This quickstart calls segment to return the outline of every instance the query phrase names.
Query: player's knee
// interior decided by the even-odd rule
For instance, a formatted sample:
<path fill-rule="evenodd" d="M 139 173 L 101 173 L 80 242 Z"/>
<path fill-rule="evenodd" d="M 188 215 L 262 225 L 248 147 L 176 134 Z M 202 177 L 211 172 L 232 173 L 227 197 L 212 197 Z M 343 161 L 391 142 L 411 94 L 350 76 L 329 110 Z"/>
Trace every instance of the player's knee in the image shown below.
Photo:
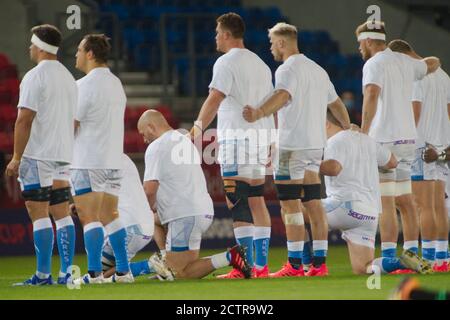
<path fill-rule="evenodd" d="M 249 193 L 249 184 L 245 182 L 241 181 L 237 181 L 228 179 L 224 179 L 224 187 L 227 198 L 230 204 L 229 208 L 232 214 L 233 222 L 242 222 L 253 223 L 253 218 L 250 210 L 248 201 Z"/>
<path fill-rule="evenodd" d="M 43 187 L 36 189 L 30 190 L 26 190 L 22 191 L 22 195 L 25 201 L 38 202 L 46 202 L 50 201 L 51 195 L 51 186 L 47 187 Z"/>
<path fill-rule="evenodd" d="M 302 185 L 300 184 L 275 184 L 277 192 L 278 199 L 281 201 L 298 200 L 300 200 L 302 196 Z"/>
<path fill-rule="evenodd" d="M 51 190 L 50 197 L 50 206 L 51 206 L 63 203 L 69 201 L 70 187 L 65 187 L 63 188 L 62 188 Z"/>
<path fill-rule="evenodd" d="M 304 196 L 302 200 L 302 201 L 306 206 L 308 203 L 308 202 L 316 200 L 320 201 L 321 199 L 321 184 L 310 184 L 308 185 L 303 185 L 304 192 Z"/>

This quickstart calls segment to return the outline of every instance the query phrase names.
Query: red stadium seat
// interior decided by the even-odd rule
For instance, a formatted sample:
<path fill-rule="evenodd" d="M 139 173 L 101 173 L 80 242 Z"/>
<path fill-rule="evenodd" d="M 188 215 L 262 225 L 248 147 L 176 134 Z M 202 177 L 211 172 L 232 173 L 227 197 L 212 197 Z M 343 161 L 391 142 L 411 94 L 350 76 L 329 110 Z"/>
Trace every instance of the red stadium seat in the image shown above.
<path fill-rule="evenodd" d="M 0 150 L 2 151 L 10 154 L 13 153 L 13 146 L 14 142 L 13 140 L 13 136 L 14 135 L 3 132 L 0 132 Z"/>

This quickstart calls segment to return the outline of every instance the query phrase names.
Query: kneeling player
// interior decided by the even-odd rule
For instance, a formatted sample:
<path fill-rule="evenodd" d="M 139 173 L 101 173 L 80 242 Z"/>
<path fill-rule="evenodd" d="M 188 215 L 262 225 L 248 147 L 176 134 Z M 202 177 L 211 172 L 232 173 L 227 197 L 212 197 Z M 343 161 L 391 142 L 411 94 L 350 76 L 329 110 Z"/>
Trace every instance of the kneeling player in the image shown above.
<path fill-rule="evenodd" d="M 241 271 L 247 279 L 251 276 L 252 266 L 248 264 L 245 255 L 245 249 L 240 246 L 234 246 L 231 250 L 203 259 L 199 259 L 199 252 L 202 234 L 208 229 L 212 222 L 214 213 L 212 200 L 207 191 L 206 181 L 200 165 L 198 151 L 189 139 L 169 126 L 162 114 L 154 110 L 147 110 L 141 117 L 138 123 L 138 130 L 147 142 L 153 141 L 146 150 L 145 161 L 144 188 L 152 209 L 156 210 L 162 224 L 167 225 L 166 248 L 166 257 L 165 262 L 177 278 L 202 278 L 216 269 L 231 265 Z"/>
<path fill-rule="evenodd" d="M 378 216 L 381 209 L 381 199 L 378 181 L 378 174 L 377 165 L 387 169 L 396 168 L 397 161 L 390 151 L 378 145 L 369 137 L 356 131 L 344 130 L 332 114 L 328 111 L 327 118 L 327 132 L 328 140 L 324 155 L 324 160 L 320 167 L 320 171 L 325 177 L 326 188 L 328 198 L 322 201 L 327 214 L 329 229 L 341 229 L 343 238 L 347 243 L 353 272 L 357 274 L 373 273 L 376 267 L 382 272 L 387 273 L 400 269 L 412 269 L 421 273 L 427 273 L 432 272 L 430 265 L 421 259 L 411 251 L 406 251 L 398 258 L 380 258 L 374 259 L 375 238 L 377 229 Z"/>

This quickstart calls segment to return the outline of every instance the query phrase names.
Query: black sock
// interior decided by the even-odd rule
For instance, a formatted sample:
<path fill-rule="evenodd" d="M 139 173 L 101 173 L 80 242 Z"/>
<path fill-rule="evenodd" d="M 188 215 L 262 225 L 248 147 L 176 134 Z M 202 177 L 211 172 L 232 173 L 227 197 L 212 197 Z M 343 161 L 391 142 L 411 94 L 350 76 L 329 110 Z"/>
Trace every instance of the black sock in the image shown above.
<path fill-rule="evenodd" d="M 318 256 L 314 256 L 313 259 L 313 266 L 315 267 L 319 267 L 326 262 L 326 257 Z"/>
<path fill-rule="evenodd" d="M 301 267 L 302 263 L 302 259 L 300 258 L 298 258 L 288 257 L 288 260 L 292 267 L 297 270 Z"/>

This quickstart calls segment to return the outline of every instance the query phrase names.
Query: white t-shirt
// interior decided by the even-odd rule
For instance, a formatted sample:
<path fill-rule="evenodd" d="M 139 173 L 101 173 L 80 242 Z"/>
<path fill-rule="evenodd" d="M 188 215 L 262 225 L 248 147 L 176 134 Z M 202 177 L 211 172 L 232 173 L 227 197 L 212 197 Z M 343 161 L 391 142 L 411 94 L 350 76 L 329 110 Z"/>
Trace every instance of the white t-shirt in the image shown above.
<path fill-rule="evenodd" d="M 59 161 L 68 163 L 72 163 L 73 147 L 74 114 L 77 103 L 77 88 L 75 80 L 69 71 L 59 61 L 53 60 L 42 60 L 39 64 L 25 74 L 20 86 L 20 95 L 18 104 L 18 108 L 26 108 L 36 112 L 35 118 L 33 119 L 30 137 L 24 152 L 23 156 L 34 159 L 41 160 Z"/>
<path fill-rule="evenodd" d="M 145 167 L 144 182 L 154 180 L 159 181 L 159 187 L 156 194 L 157 212 L 162 224 L 165 224 L 173 220 L 184 217 L 202 215 L 213 215 L 214 212 L 212 199 L 208 193 L 205 177 L 200 164 L 201 160 L 198 151 L 192 142 L 188 138 L 177 131 L 172 130 L 165 133 L 148 146 L 145 155 Z"/>
<path fill-rule="evenodd" d="M 123 177 L 121 181 L 121 187 L 119 195 L 118 208 L 120 218 L 124 223 L 125 227 L 136 225 L 138 225 L 145 236 L 153 236 L 154 230 L 154 218 L 153 213 L 150 207 L 137 169 L 134 163 L 127 155 L 123 154 L 121 158 L 123 163 Z"/>
<path fill-rule="evenodd" d="M 289 57 L 277 70 L 275 76 L 276 81 L 275 90 L 283 89 L 290 93 L 291 99 L 287 104 L 278 111 L 279 143 L 281 149 L 289 150 L 320 149 L 325 147 L 326 141 L 326 114 L 328 104 L 334 102 L 338 97 L 326 71 L 313 61 L 302 54 L 296 54 Z"/>
<path fill-rule="evenodd" d="M 225 99 L 221 103 L 218 111 L 217 130 L 219 144 L 225 140 L 235 140 L 230 138 L 236 130 L 259 129 L 269 130 L 275 128 L 273 116 L 265 117 L 253 123 L 249 123 L 243 118 L 242 114 L 244 106 L 249 105 L 256 108 L 262 104 L 270 97 L 273 92 L 272 75 L 269 67 L 254 53 L 246 49 L 234 48 L 218 58 L 213 67 L 213 78 L 208 88 L 215 89 L 221 92 L 225 95 Z M 262 146 L 270 144 L 269 137 L 265 136 L 258 144 Z M 264 140 L 269 140 L 268 142 L 264 142 Z M 258 131 L 258 135 L 262 131 Z"/>
<path fill-rule="evenodd" d="M 401 140 L 416 139 L 416 131 L 411 101 L 413 86 L 414 81 L 422 79 L 427 74 L 427 66 L 425 62 L 391 50 L 388 48 L 383 51 L 378 52 L 366 62 L 363 68 L 363 78 L 362 83 L 364 87 L 369 84 L 374 84 L 380 87 L 381 91 L 378 100 L 376 113 L 369 130 L 369 135 L 378 142 L 391 142 Z"/>
<path fill-rule="evenodd" d="M 445 146 L 450 144 L 450 121 L 448 115 L 448 109 L 447 105 L 450 101 L 450 78 L 440 67 L 436 72 L 429 74 L 421 80 L 414 83 L 413 97 L 411 101 L 417 101 L 422 103 L 422 104 L 417 130 L 418 138 L 415 144 L 419 147 L 423 147 L 426 142 L 436 146 Z"/>
<path fill-rule="evenodd" d="M 86 76 L 77 81 L 79 92 L 79 96 L 75 119 L 81 123 L 75 138 L 74 149 L 74 157 L 72 168 L 81 169 L 120 169 L 122 166 L 121 158 L 123 153 L 124 129 L 124 115 L 126 104 L 126 96 L 120 80 L 106 67 L 92 69 Z"/>
<path fill-rule="evenodd" d="M 379 186 L 379 181 L 378 166 L 385 166 L 389 161 L 392 153 L 387 149 L 376 143 L 373 139 L 366 135 L 355 131 L 348 130 L 344 130 L 331 137 L 328 141 L 324 153 L 324 160 L 334 159 L 339 162 L 342 167 L 342 171 L 335 177 L 325 176 L 325 180 L 327 196 L 342 201 L 360 201 L 369 207 L 374 209 L 374 211 L 365 213 L 378 216 L 381 211 L 381 196 Z"/>

